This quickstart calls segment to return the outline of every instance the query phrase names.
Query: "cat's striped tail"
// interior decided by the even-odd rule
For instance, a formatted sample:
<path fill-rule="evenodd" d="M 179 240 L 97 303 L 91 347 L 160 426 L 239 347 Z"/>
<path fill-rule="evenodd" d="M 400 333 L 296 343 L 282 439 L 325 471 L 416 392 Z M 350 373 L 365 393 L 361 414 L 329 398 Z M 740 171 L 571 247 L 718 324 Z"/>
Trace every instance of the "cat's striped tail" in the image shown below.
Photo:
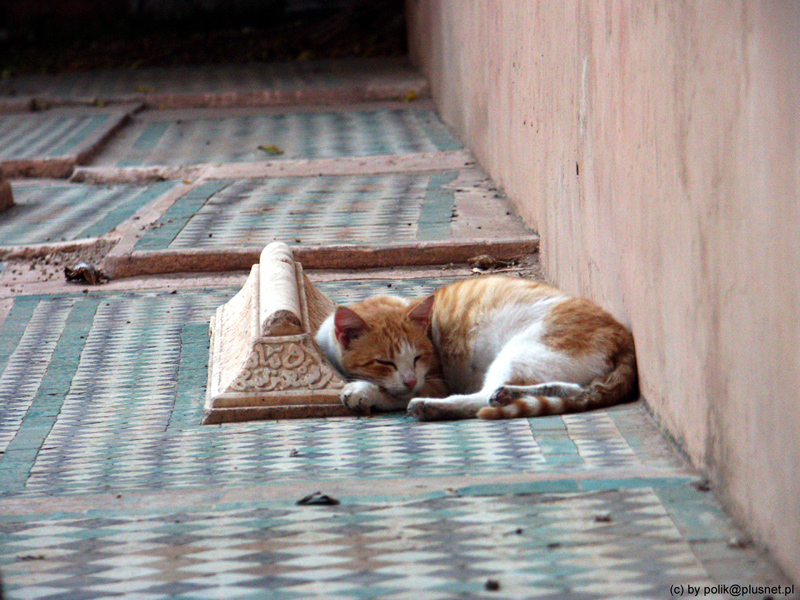
<path fill-rule="evenodd" d="M 608 374 L 593 381 L 583 389 L 573 384 L 555 383 L 526 386 L 505 386 L 500 388 L 491 396 L 490 405 L 478 410 L 477 417 L 485 419 L 499 419 L 532 417 L 588 411 L 607 407 L 634 399 L 638 394 L 638 379 L 634 348 L 632 343 L 625 345 L 614 358 L 614 366 Z"/>

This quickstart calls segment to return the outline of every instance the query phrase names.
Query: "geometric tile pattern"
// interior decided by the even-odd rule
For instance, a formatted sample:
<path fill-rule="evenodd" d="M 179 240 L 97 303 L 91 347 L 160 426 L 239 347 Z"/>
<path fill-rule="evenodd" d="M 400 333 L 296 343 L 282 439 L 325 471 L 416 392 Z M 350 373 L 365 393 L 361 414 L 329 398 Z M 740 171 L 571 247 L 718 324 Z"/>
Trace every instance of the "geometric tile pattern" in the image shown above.
<path fill-rule="evenodd" d="M 82 150 L 87 139 L 102 129 L 107 128 L 116 120 L 112 114 L 64 114 L 43 112 L 0 115 L 0 161 L 39 158 L 59 158 L 76 154 Z"/>
<path fill-rule="evenodd" d="M 87 296 L 17 298 L 0 330 L 5 343 L 0 365 L 0 469 L 4 494 L 86 493 L 92 491 L 185 488 L 302 479 L 311 476 L 323 479 L 350 477 L 434 476 L 507 472 L 557 472 L 606 466 L 632 467 L 641 464 L 607 412 L 494 423 L 476 420 L 452 423 L 419 423 L 400 414 L 368 419 L 355 418 L 251 422 L 217 427 L 200 425 L 207 373 L 209 318 L 214 309 L 232 296 L 235 289 L 184 293 L 115 293 Z M 426 295 L 445 280 L 326 282 L 318 287 L 335 299 L 346 303 L 381 292 L 417 297 Z"/>
<path fill-rule="evenodd" d="M 269 160 L 304 159 L 415 153 L 461 149 L 462 145 L 430 109 L 382 109 L 371 110 L 274 114 L 252 113 L 215 117 L 188 114 L 172 120 L 145 120 L 141 117 L 135 117 L 124 138 L 114 139 L 91 164 L 122 167 L 157 165 L 175 166 L 197 164 L 264 161 Z M 267 154 L 261 147 L 276 146 L 282 153 Z"/>
<path fill-rule="evenodd" d="M 339 281 L 331 281 L 314 283 L 316 287 L 335 302 L 343 305 L 354 304 L 372 296 L 381 295 L 390 295 L 408 298 L 423 298 L 447 283 L 451 283 L 456 279 L 452 277 L 438 277 L 389 279 L 370 279 Z"/>
<path fill-rule="evenodd" d="M 14 324 L 10 322 L 3 328 L 0 347 L 0 365 L 7 365 L 0 375 L 0 453 L 5 451 L 9 442 L 14 438 L 37 393 L 52 359 L 56 346 L 62 334 L 67 316 L 74 305 L 74 300 L 62 298 L 38 301 L 22 298 L 15 302 L 15 311 L 19 318 Z"/>
<path fill-rule="evenodd" d="M 673 454 L 652 451 L 637 438 L 655 435 L 636 405 L 580 414 L 493 422 L 476 420 L 423 424 L 400 414 L 374 416 L 200 425 L 207 373 L 209 316 L 238 289 L 216 289 L 180 292 L 127 292 L 16 297 L 0 331 L 0 502 L 74 502 L 89 508 L 0 515 L 0 567 L 6 599 L 128 598 L 146 599 L 377 598 L 665 598 L 673 585 L 709 586 L 721 576 L 697 556 L 697 544 L 714 549 L 712 561 L 746 584 L 758 584 L 751 567 L 726 542 L 735 531 L 713 499 L 693 487 Z M 449 279 L 331 281 L 316 284 L 325 294 L 345 304 L 382 292 L 419 298 Z M 323 493 L 343 489 L 336 506 L 297 506 L 291 484 L 307 488 L 311 482 Z M 284 489 L 280 500 L 239 500 L 237 489 L 271 489 Z M 107 504 L 113 495 L 146 497 L 163 490 L 159 503 L 127 503 L 122 511 Z M 442 480 L 462 482 L 421 492 L 397 483 Z M 207 496 L 212 489 L 220 501 L 194 502 L 186 494 Z M 346 483 L 358 481 L 361 491 L 353 493 Z"/>
<path fill-rule="evenodd" d="M 401 174 L 366 176 L 334 176 L 255 179 L 209 182 L 191 191 L 177 201 L 136 245 L 136 250 L 209 248 L 216 247 L 262 247 L 277 239 L 308 244 L 358 244 L 417 241 L 448 236 L 454 207 L 454 190 L 447 185 L 456 178 L 457 173 L 405 173 Z"/>
<path fill-rule="evenodd" d="M 337 479 L 342 477 L 385 478 L 400 472 L 407 476 L 457 475 L 531 471 L 546 461 L 525 422 L 516 422 L 493 428 L 479 422 L 447 427 L 441 424 L 421 427 L 405 418 L 316 420 L 269 422 L 233 425 L 222 429 L 195 424 L 183 430 L 151 428 L 144 436 L 122 429 L 118 412 L 107 422 L 76 427 L 70 416 L 61 417 L 47 437 L 32 467 L 24 492 L 37 495 L 57 492 L 62 494 L 112 490 L 125 491 L 258 484 L 283 481 L 302 481 L 309 477 L 320 479 Z"/>
<path fill-rule="evenodd" d="M 238 288 L 179 292 L 116 292 L 15 297 L 0 330 L 0 595 L 15 599 L 172 598 L 223 599 L 634 598 L 674 598 L 674 585 L 768 584 L 764 558 L 727 542 L 738 533 L 712 496 L 690 485 L 695 479 L 636 404 L 582 414 L 493 422 L 420 423 L 401 414 L 374 416 L 200 425 L 207 378 L 209 318 Z M 136 247 L 153 249 L 264 245 L 275 238 L 307 244 L 413 241 L 449 237 L 457 173 L 209 181 L 178 200 Z M 413 108 L 276 114 L 273 110 L 192 111 L 137 115 L 129 130 L 112 140 L 96 164 L 131 166 L 360 156 L 457 149 L 461 144 L 422 102 Z M 106 233 L 175 184 L 95 186 L 14 182 L 18 206 L 1 217 L 0 241 L 18 244 L 93 237 Z M 197 92 L 252 89 L 258 102 L 277 92 L 345 88 L 356 80 L 324 66 L 296 63 L 282 66 L 204 67 L 186 75 L 177 69 L 118 72 L 102 77 L 28 78 L 39 94 L 92 96 Z M 75 154 L 105 126 L 96 116 L 59 119 L 56 111 L 0 118 L 1 159 Z M 449 278 L 326 281 L 317 287 L 335 301 L 350 303 L 380 292 L 421 298 Z M 338 496 L 338 505 L 300 506 L 295 502 L 311 488 Z M 258 147 L 277 146 L 284 154 L 268 155 Z M 457 198 L 467 213 L 475 200 Z"/>
<path fill-rule="evenodd" d="M 712 582 L 652 488 L 585 493 L 487 496 L 459 495 L 391 502 L 343 502 L 336 506 L 297 506 L 289 503 L 148 514 L 101 513 L 31 521 L 7 518 L 0 521 L 0 562 L 10 597 L 37 600 L 114 597 L 159 598 L 374 598 L 397 599 L 440 598 L 667 598 L 674 583 L 708 586 Z"/>
<path fill-rule="evenodd" d="M 175 186 L 175 182 L 162 182 L 145 186 L 129 185 L 114 185 L 98 186 L 60 182 L 15 182 L 13 187 L 16 204 L 0 216 L 0 245 L 18 245 L 71 240 L 96 237 L 105 234 L 131 216 L 140 208 Z"/>
<path fill-rule="evenodd" d="M 621 436 L 615 424 L 606 412 L 592 412 L 568 415 L 564 415 L 563 419 L 569 439 L 575 440 L 576 451 L 588 465 L 595 467 L 623 468 L 641 464 L 638 456 Z"/>

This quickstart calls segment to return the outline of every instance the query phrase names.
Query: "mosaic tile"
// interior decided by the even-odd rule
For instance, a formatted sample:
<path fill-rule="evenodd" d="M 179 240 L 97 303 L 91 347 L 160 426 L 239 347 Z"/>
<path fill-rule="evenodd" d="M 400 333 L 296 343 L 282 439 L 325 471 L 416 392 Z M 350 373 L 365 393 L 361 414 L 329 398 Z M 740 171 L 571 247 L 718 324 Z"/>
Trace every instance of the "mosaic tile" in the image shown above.
<path fill-rule="evenodd" d="M 496 473 L 557 472 L 568 470 L 642 466 L 608 414 L 602 412 L 535 420 L 514 420 L 494 423 L 477 420 L 454 423 L 419 423 L 400 414 L 373 417 L 234 424 L 218 427 L 200 425 L 207 371 L 209 317 L 235 290 L 182 293 L 130 293 L 17 299 L 0 332 L 16 342 L 16 349 L 8 355 L 0 380 L 0 428 L 7 452 L 0 456 L 0 472 L 8 483 L 1 490 L 7 494 L 69 494 L 114 490 L 146 490 L 302 480 L 310 476 L 321 479 L 394 477 L 399 473 L 416 477 Z M 338 301 L 351 302 L 382 291 L 419 298 L 445 282 L 447 278 L 396 281 L 376 280 L 320 283 L 319 289 Z M 31 377 L 29 363 L 34 350 L 43 371 L 54 360 L 59 365 L 45 376 Z M 19 318 L 39 342 L 29 345 L 20 333 Z"/>
<path fill-rule="evenodd" d="M 430 499 L 374 503 L 348 503 L 327 507 L 300 507 L 283 503 L 156 514 L 126 514 L 103 518 L 80 516 L 30 521 L 7 519 L 0 520 L 0 562 L 11 599 L 106 595 L 135 592 L 156 597 L 206 597 L 249 598 L 254 591 L 282 598 L 305 597 L 319 592 L 330 598 L 401 598 L 413 593 L 426 597 L 508 598 L 531 597 L 591 598 L 598 597 L 666 597 L 671 583 L 709 585 L 711 580 L 651 488 L 594 493 L 487 496 L 444 496 Z M 119 541 L 128 532 L 137 532 L 147 543 L 143 546 Z M 487 592 L 487 579 L 497 580 L 499 589 Z"/>
<path fill-rule="evenodd" d="M 168 502 L 118 510 L 98 502 L 83 511 L 0 516 L 0 565 L 7 598 L 282 598 L 602 598 L 661 598 L 673 584 L 711 585 L 719 576 L 755 579 L 758 570 L 726 542 L 736 531 L 710 496 L 696 490 L 675 463 L 636 439 L 653 434 L 636 404 L 584 414 L 494 422 L 419 423 L 402 415 L 229 424 L 222 426 L 200 426 L 208 353 L 208 317 L 238 290 L 216 289 L 180 293 L 132 292 L 18 297 L 0 328 L 0 429 L 7 442 L 0 456 L 0 501 L 70 496 L 75 502 L 102 492 L 147 494 L 172 489 Z M 324 491 L 328 482 L 343 491 L 334 506 L 297 506 L 296 499 L 231 503 L 232 494 L 215 506 L 192 504 L 179 491 L 265 487 L 314 481 Z M 330 281 L 317 284 L 324 293 L 346 304 L 380 292 L 421 297 L 449 279 Z M 383 490 L 381 480 L 457 477 L 464 483 L 445 491 Z M 374 492 L 347 495 L 348 481 L 374 481 Z M 517 476 L 514 482 L 472 483 L 475 477 Z M 41 370 L 35 377 L 19 378 L 28 363 Z M 25 410 L 11 410 L 13 398 L 24 398 Z M 644 468 L 663 476 L 636 476 Z M 490 578 L 498 589 L 486 589 Z"/>
<path fill-rule="evenodd" d="M 57 111 L 37 112 L 0 115 L 0 162 L 5 161 L 25 159 L 58 158 L 76 154 L 85 149 L 84 145 L 93 135 L 112 126 L 119 117 L 107 112 L 96 113 L 94 112 L 76 113 Z"/>
<path fill-rule="evenodd" d="M 199 164 L 243 162 L 256 162 L 268 160 L 305 159 L 418 153 L 461 149 L 462 145 L 432 110 L 420 109 L 388 109 L 295 113 L 232 113 L 227 116 L 206 116 L 188 111 L 173 120 L 157 120 L 159 115 L 137 115 L 123 138 L 114 139 L 91 164 L 123 167 L 157 165 L 176 166 Z M 276 151 L 268 153 L 259 147 L 275 146 Z"/>
<path fill-rule="evenodd" d="M 4 212 L 0 224 L 0 239 L 4 245 L 17 245 L 62 241 L 96 237 L 107 233 L 133 215 L 136 211 L 173 187 L 175 182 L 163 182 L 146 186 L 124 185 L 95 186 L 62 182 L 49 181 L 45 182 L 14 182 L 15 206 Z"/>
<path fill-rule="evenodd" d="M 170 598 L 279 599 L 604 598 L 665 598 L 674 584 L 708 585 L 718 582 L 766 583 L 759 558 L 726 542 L 738 532 L 711 495 L 692 487 L 694 480 L 636 404 L 591 413 L 500 422 L 419 423 L 402 415 L 200 426 L 207 374 L 209 317 L 238 290 L 214 289 L 178 293 L 118 292 L 17 297 L 0 326 L 0 510 L 0 545 L 3 597 L 13 599 Z M 448 239 L 455 207 L 467 214 L 489 191 L 470 187 L 472 172 L 465 172 L 205 182 L 176 202 L 136 245 L 137 250 L 262 246 L 276 238 L 308 244 L 405 242 Z M 93 160 L 95 165 L 138 166 L 370 156 L 462 149 L 461 144 L 423 101 L 401 107 L 280 114 L 275 110 L 144 111 Z M 219 89 L 252 92 L 239 97 L 259 102 L 288 93 L 366 85 L 363 71 L 339 72 L 333 65 L 299 64 L 132 71 L 62 77 L 14 78 L 14 85 L 54 97 L 116 97 L 200 94 Z M 92 186 L 57 182 L 14 182 L 17 206 L 2 216 L 0 238 L 6 245 L 100 237 L 176 184 Z M 83 114 L 58 111 L 0 117 L 0 160 L 69 155 L 110 125 L 88 108 Z M 350 303 L 381 292 L 420 298 L 450 279 L 442 278 L 323 282 L 318 289 L 339 302 Z M 339 500 L 331 506 L 300 506 L 295 503 L 312 485 Z M 394 82 L 421 81 L 405 71 Z M 279 155 L 258 148 L 275 145 Z"/>
<path fill-rule="evenodd" d="M 451 220 L 454 207 L 454 191 L 447 185 L 456 178 L 457 173 L 427 174 L 408 173 L 393 175 L 254 179 L 235 181 L 210 182 L 193 190 L 177 201 L 136 245 L 136 250 L 209 248 L 218 247 L 262 247 L 277 239 L 307 244 L 362 244 L 392 242 L 396 243 L 449 237 Z"/>
<path fill-rule="evenodd" d="M 591 412 L 563 416 L 562 419 L 565 423 L 570 440 L 574 440 L 578 453 L 587 463 L 599 467 L 622 467 L 641 466 L 641 461 L 622 437 L 614 422 L 606 412 Z"/>
<path fill-rule="evenodd" d="M 416 279 L 411 278 L 399 279 L 373 279 L 342 281 L 331 281 L 314 283 L 318 289 L 339 304 L 353 304 L 375 295 L 393 295 L 410 298 L 420 298 L 424 297 L 443 285 L 454 281 L 453 277 L 444 276 Z"/>
<path fill-rule="evenodd" d="M 0 404 L 0 452 L 5 452 L 9 443 L 15 436 L 26 414 L 34 400 L 47 370 L 69 313 L 75 301 L 67 299 L 55 299 L 37 303 L 34 310 L 28 314 L 31 304 L 23 301 L 12 309 L 21 312 L 25 328 L 13 351 L 6 360 L 5 367 L 0 375 L 0 396 L 3 400 Z M 6 321 L 10 324 L 19 313 L 13 311 Z M 3 327 L 6 331 L 12 327 Z M 12 346 L 4 346 L 10 350 Z M 20 332 L 20 328 L 13 328 Z"/>

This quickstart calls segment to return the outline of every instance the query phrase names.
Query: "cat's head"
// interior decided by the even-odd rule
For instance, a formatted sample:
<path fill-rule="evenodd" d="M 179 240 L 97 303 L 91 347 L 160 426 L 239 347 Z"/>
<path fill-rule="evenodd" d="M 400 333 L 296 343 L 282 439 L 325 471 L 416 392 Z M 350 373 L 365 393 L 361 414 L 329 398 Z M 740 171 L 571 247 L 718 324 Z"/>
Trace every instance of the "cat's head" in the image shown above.
<path fill-rule="evenodd" d="M 341 367 L 351 378 L 372 382 L 397 398 L 410 398 L 424 386 L 426 376 L 432 371 L 438 371 L 438 357 L 428 334 L 433 302 L 433 295 L 422 301 L 409 303 L 398 298 L 388 297 L 374 297 L 351 307 L 338 307 L 333 317 L 333 332 L 340 351 L 339 355 Z"/>

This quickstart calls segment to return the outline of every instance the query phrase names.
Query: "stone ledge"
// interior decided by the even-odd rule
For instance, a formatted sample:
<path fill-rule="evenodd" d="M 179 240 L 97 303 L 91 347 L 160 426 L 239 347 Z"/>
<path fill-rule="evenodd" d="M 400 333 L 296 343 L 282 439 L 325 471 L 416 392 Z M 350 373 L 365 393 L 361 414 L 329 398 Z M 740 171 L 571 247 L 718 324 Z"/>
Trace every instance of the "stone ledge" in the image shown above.
<path fill-rule="evenodd" d="M 326 175 L 338 176 L 345 175 L 362 175 L 459 170 L 474 165 L 474 160 L 468 151 L 461 150 L 349 157 L 315 158 L 215 164 L 197 164 L 177 166 L 144 166 L 138 167 L 82 166 L 74 168 L 69 182 L 98 184 L 121 183 L 135 183 L 170 180 L 211 181 L 221 179 L 263 178 L 272 177 L 310 177 Z"/>
<path fill-rule="evenodd" d="M 464 264 L 476 255 L 487 254 L 498 260 L 518 260 L 537 252 L 539 247 L 539 236 L 532 235 L 528 237 L 500 240 L 480 240 L 416 242 L 375 246 L 347 245 L 325 246 L 291 246 L 295 258 L 309 269 L 353 269 Z M 120 254 L 110 253 L 102 263 L 102 270 L 108 276 L 115 279 L 147 275 L 187 272 L 213 272 L 245 270 L 259 260 L 260 250 L 255 248 L 240 248 L 223 250 L 164 250 L 142 251 Z"/>

